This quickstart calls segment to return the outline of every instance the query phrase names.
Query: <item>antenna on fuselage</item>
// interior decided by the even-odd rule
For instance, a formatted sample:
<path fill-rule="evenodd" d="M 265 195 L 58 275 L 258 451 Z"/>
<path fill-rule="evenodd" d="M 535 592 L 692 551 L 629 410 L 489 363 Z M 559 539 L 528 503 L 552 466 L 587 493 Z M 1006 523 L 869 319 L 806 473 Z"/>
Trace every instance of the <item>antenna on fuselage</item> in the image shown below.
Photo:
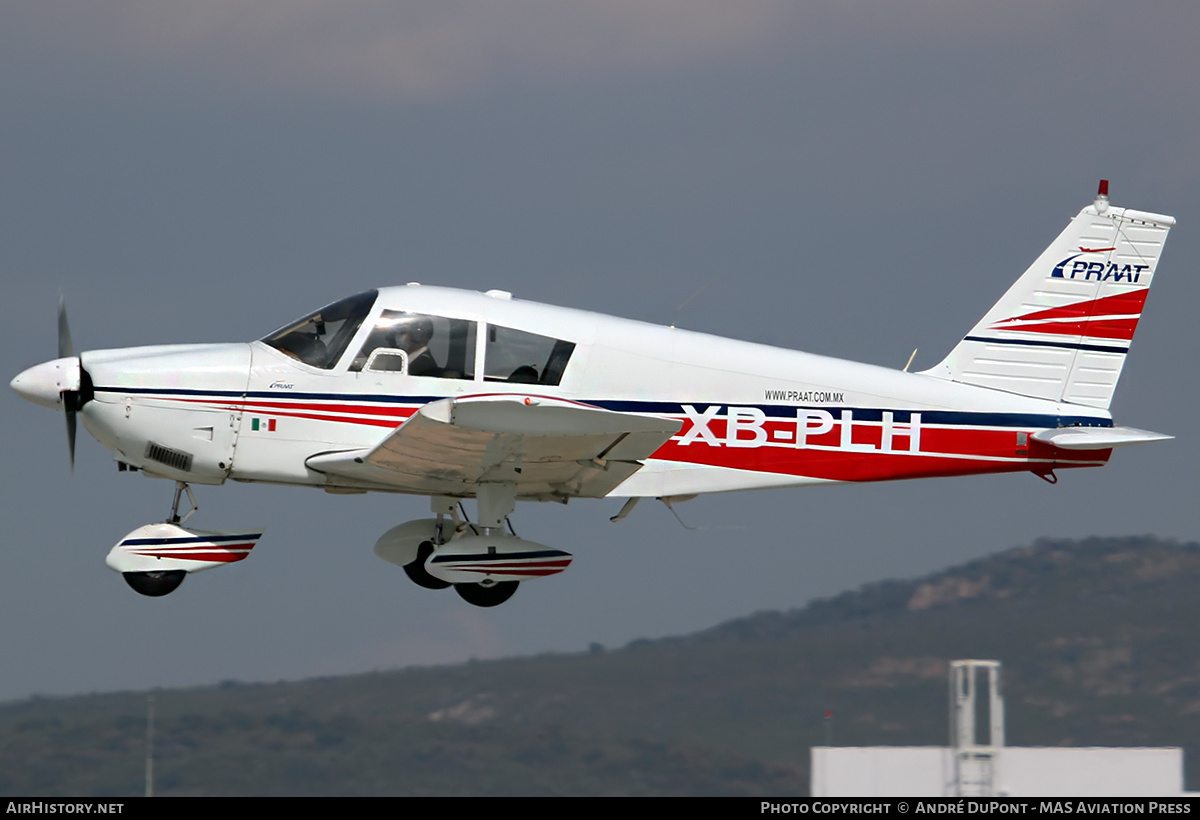
<path fill-rule="evenodd" d="M 703 292 L 720 279 L 727 275 L 728 271 L 722 271 L 710 279 L 675 309 L 670 326 L 670 328 L 676 328 L 676 320 L 680 311 Z"/>
<path fill-rule="evenodd" d="M 908 360 L 905 365 L 902 372 L 907 372 L 912 363 L 919 348 L 914 348 L 914 349 Z"/>
<path fill-rule="evenodd" d="M 696 494 L 688 494 L 686 495 L 658 497 L 657 500 L 663 503 L 674 516 L 680 525 L 685 529 L 694 531 L 705 530 L 731 530 L 744 529 L 744 526 L 691 526 L 685 523 L 673 505 L 673 502 L 679 502 L 691 500 L 696 497 Z"/>
<path fill-rule="evenodd" d="M 676 519 L 681 526 L 688 530 L 698 530 L 704 528 L 691 526 L 686 524 L 675 509 L 672 503 L 673 499 L 670 497 L 660 497 L 656 499 L 663 503 Z"/>

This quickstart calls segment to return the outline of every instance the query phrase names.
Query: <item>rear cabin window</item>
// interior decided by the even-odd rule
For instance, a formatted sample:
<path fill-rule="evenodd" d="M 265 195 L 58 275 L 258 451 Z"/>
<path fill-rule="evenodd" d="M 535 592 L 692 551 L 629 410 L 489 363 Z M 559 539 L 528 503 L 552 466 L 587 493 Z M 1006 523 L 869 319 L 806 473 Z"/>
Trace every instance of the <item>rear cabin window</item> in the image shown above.
<path fill-rule="evenodd" d="M 336 302 L 274 332 L 260 341 L 304 363 L 317 368 L 330 369 L 337 363 L 371 309 L 377 296 L 377 291 L 371 290 Z"/>
<path fill-rule="evenodd" d="M 384 310 L 349 368 L 353 372 L 385 372 L 438 378 L 473 379 L 475 370 L 476 322 L 408 312 Z"/>
<path fill-rule="evenodd" d="M 575 346 L 574 343 L 494 325 L 488 325 L 485 358 L 485 380 L 548 385 L 558 385 Z"/>

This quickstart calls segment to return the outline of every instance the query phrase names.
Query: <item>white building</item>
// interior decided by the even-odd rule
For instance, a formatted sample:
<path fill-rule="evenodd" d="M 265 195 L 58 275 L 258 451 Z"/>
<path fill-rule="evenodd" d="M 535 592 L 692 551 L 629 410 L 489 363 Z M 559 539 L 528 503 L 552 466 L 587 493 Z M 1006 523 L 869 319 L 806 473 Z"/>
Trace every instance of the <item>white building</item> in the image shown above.
<path fill-rule="evenodd" d="M 950 664 L 950 747 L 814 747 L 811 751 L 811 794 L 815 797 L 853 796 L 870 797 L 1018 796 L 1023 797 L 1163 797 L 1184 795 L 1183 753 L 1181 748 L 1104 748 L 1014 747 L 1005 745 L 1003 700 L 1000 689 L 1000 662 L 964 659 Z M 985 744 L 976 733 L 978 680 L 986 676 L 988 695 L 988 736 Z"/>
<path fill-rule="evenodd" d="M 1037 797 L 1167 797 L 1184 795 L 1183 753 L 1181 748 L 1114 748 L 1004 747 L 993 758 L 992 791 L 960 791 L 955 771 L 956 750 L 951 747 L 814 747 L 811 751 L 811 796 L 816 797 L 934 797 L 963 795 Z"/>

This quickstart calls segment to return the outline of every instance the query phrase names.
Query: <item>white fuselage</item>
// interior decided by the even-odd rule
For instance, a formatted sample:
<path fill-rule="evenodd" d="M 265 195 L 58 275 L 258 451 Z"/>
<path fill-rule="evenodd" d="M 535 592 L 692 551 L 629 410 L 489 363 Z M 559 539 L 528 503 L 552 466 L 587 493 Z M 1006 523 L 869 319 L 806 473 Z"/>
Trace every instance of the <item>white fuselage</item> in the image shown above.
<path fill-rule="evenodd" d="M 425 286 L 385 287 L 334 365 L 316 367 L 264 342 L 135 348 L 86 352 L 80 357 L 96 391 L 81 413 L 86 428 L 122 462 L 168 478 L 215 485 L 229 479 L 318 486 L 338 490 L 420 491 L 353 481 L 313 470 L 307 462 L 314 456 L 373 447 L 421 407 L 439 398 L 499 394 L 563 399 L 616 411 L 681 419 L 683 429 L 610 495 L 660 497 L 840 481 L 856 481 L 1099 465 L 1107 459 L 1109 450 L 1063 451 L 1031 440 L 1033 433 L 1062 426 L 1107 427 L 1112 419 L 1106 410 L 1044 400 L 922 375 L 494 295 Z M 384 311 L 434 315 L 472 323 L 474 372 L 450 378 L 380 371 L 352 368 L 358 353 Z M 492 328 L 524 332 L 575 345 L 558 384 L 515 382 L 490 376 Z"/>

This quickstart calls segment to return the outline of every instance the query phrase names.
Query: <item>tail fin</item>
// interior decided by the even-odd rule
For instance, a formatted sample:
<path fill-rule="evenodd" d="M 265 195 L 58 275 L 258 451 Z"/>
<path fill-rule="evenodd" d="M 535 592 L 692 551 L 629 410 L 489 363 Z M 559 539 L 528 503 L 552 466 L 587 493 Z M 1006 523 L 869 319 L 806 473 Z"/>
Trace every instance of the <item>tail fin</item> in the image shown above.
<path fill-rule="evenodd" d="M 1107 180 L 1103 180 L 1094 203 L 1083 209 L 941 364 L 925 374 L 1023 395 L 1106 409 L 1110 403 L 1170 227 L 1176 223 L 1173 217 L 1108 206 Z"/>

